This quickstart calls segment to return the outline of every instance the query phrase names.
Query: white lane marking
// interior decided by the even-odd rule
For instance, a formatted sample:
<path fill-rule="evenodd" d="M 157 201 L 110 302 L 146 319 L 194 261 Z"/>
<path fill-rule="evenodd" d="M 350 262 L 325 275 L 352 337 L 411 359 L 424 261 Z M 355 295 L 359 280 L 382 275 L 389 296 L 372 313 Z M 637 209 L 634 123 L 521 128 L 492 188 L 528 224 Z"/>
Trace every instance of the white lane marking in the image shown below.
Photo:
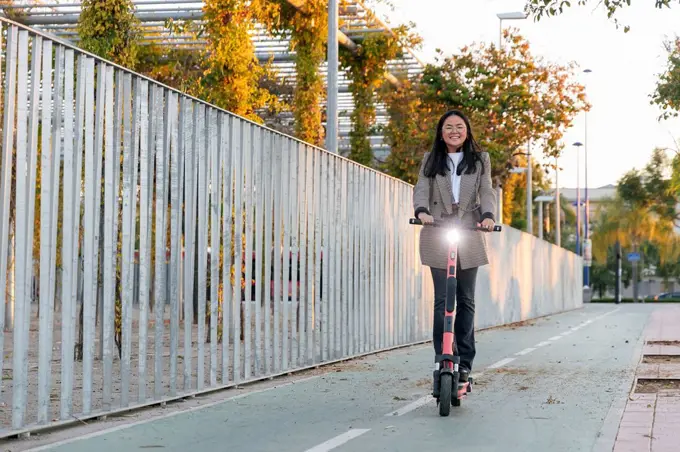
<path fill-rule="evenodd" d="M 410 412 L 427 404 L 431 401 L 434 402 L 433 396 L 431 394 L 426 396 L 422 397 L 407 405 L 395 411 L 389 413 L 385 415 L 386 417 L 395 416 L 401 416 Z"/>
<path fill-rule="evenodd" d="M 505 365 L 515 360 L 517 358 L 505 358 L 489 366 L 488 369 L 494 369 Z"/>
<path fill-rule="evenodd" d="M 562 336 L 560 335 L 556 335 L 558 336 L 554 336 L 548 339 L 548 341 L 556 341 L 562 338 Z"/>
<path fill-rule="evenodd" d="M 550 345 L 554 341 L 574 332 L 594 321 L 620 310 L 622 308 L 618 308 L 574 327 L 569 331 L 545 341 L 539 343 L 532 347 L 527 348 L 519 352 L 515 353 L 515 356 L 522 356 L 530 353 L 543 346 Z M 421 407 L 427 404 L 433 398 L 430 394 L 414 401 L 407 405 L 395 411 L 389 413 L 384 416 L 401 416 Z M 486 369 L 493 369 L 509 363 L 515 360 L 517 358 L 505 358 L 491 365 Z M 474 378 L 481 378 L 483 374 L 479 372 Z"/>
<path fill-rule="evenodd" d="M 371 429 L 352 429 L 327 441 L 312 448 L 305 451 L 306 452 L 326 452 L 338 447 L 357 437 L 367 433 Z"/>
<path fill-rule="evenodd" d="M 146 419 L 124 424 L 83 435 L 55 442 L 27 450 L 24 452 L 35 452 L 49 450 L 64 445 L 128 429 L 137 426 L 172 417 L 197 411 L 247 397 L 251 395 L 257 394 L 299 383 L 305 382 L 316 379 L 323 375 L 317 375 L 277 385 L 270 387 L 252 391 L 221 400 L 180 410 Z"/>
<path fill-rule="evenodd" d="M 536 350 L 538 348 L 532 347 L 528 348 L 527 348 L 519 352 L 515 353 L 516 356 L 520 356 L 525 355 L 532 352 Z"/>

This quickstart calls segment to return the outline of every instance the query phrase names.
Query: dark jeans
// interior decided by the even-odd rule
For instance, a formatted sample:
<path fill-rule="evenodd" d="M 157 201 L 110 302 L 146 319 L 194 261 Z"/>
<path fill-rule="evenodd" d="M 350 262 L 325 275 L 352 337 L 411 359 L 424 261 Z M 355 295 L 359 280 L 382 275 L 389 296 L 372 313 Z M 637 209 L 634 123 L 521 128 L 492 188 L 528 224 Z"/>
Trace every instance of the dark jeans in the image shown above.
<path fill-rule="evenodd" d="M 477 272 L 478 267 L 463 270 L 457 268 L 456 313 L 454 326 L 456 347 L 460 360 L 460 366 L 470 371 L 476 353 L 474 335 L 474 315 L 475 311 L 474 298 Z M 431 268 L 434 285 L 435 299 L 433 333 L 434 353 L 438 355 L 442 353 L 442 341 L 444 326 L 444 313 L 446 297 L 446 279 L 447 273 L 445 269 Z"/>

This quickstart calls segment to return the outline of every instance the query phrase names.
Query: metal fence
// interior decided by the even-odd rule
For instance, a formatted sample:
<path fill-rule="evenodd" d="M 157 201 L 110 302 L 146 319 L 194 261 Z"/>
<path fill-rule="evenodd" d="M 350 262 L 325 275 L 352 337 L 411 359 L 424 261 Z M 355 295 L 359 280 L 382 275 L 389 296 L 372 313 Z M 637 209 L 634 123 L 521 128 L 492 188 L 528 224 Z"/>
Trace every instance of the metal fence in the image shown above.
<path fill-rule="evenodd" d="M 0 151 L 0 334 L 2 385 L 0 437 L 160 402 L 430 338 L 431 299 L 421 296 L 430 282 L 423 276 L 417 253 L 417 231 L 406 222 L 412 210 L 410 185 L 233 115 L 3 18 L 0 51 L 2 71 L 2 139 Z"/>

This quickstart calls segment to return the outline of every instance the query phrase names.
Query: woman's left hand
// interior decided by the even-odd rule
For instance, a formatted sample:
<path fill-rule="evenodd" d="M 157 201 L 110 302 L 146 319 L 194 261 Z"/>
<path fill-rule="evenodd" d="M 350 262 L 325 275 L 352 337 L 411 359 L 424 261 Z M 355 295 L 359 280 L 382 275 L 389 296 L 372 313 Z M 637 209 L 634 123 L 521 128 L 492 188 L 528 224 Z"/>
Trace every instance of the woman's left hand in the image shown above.
<path fill-rule="evenodd" d="M 486 218 L 481 222 L 480 226 L 487 229 L 487 230 L 491 231 L 495 225 L 495 223 L 492 219 L 488 218 Z"/>

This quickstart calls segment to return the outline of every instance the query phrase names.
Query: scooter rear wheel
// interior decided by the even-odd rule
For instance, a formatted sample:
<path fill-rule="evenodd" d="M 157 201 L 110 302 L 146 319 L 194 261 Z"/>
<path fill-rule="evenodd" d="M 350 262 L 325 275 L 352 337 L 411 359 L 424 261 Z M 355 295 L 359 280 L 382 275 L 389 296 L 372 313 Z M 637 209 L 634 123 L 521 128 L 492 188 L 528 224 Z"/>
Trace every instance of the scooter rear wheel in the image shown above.
<path fill-rule="evenodd" d="M 450 409 L 452 401 L 453 383 L 453 379 L 451 374 L 443 374 L 440 378 L 440 385 L 439 408 L 439 412 L 440 416 L 448 416 L 450 412 Z"/>

